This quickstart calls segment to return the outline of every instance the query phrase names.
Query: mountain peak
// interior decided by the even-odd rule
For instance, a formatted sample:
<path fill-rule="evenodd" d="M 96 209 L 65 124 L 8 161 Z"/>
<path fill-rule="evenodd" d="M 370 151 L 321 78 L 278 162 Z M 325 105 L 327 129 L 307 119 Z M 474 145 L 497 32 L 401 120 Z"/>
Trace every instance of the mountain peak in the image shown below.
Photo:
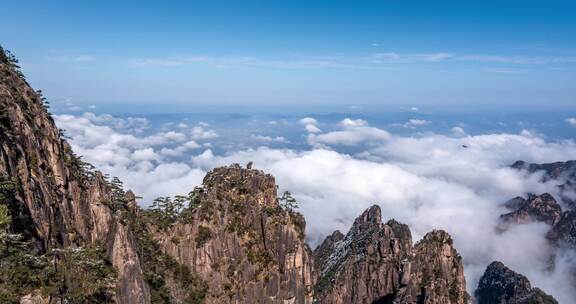
<path fill-rule="evenodd" d="M 459 256 L 452 247 L 450 235 L 442 231 L 431 232 L 416 246 L 412 247 L 411 233 L 407 225 L 391 220 L 382 225 L 381 208 L 375 205 L 366 210 L 356 219 L 349 232 L 341 240 L 341 234 L 335 233 L 328 237 L 314 252 L 315 261 L 319 262 L 319 275 L 316 290 L 318 303 L 418 303 L 422 297 L 430 298 L 430 303 L 467 303 L 469 297 L 466 293 L 462 262 Z"/>
<path fill-rule="evenodd" d="M 479 304 L 502 303 L 524 303 L 547 304 L 557 304 L 556 300 L 539 289 L 532 287 L 530 281 L 524 276 L 515 272 L 504 265 L 502 262 L 494 261 L 486 268 L 485 272 L 481 278 L 477 290 L 474 292 Z"/>
<path fill-rule="evenodd" d="M 382 219 L 381 208 L 377 205 L 373 205 L 367 209 L 358 217 L 356 219 L 353 226 L 357 226 L 365 224 L 374 224 L 378 225 L 382 223 Z"/>

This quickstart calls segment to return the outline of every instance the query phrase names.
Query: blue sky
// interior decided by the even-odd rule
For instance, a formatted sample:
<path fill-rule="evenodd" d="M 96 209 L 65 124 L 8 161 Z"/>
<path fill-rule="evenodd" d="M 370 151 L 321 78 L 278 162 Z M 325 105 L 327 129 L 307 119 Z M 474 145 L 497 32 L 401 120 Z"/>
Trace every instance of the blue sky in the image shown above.
<path fill-rule="evenodd" d="M 135 105 L 166 110 L 166 104 L 181 110 L 193 111 L 197 107 L 231 105 L 282 107 L 315 105 L 321 107 L 371 106 L 392 107 L 413 105 L 460 108 L 502 106 L 530 108 L 569 108 L 576 104 L 576 5 L 566 1 L 484 1 L 473 4 L 443 1 L 235 1 L 92 1 L 13 1 L 3 4 L 2 31 L 0 43 L 19 57 L 28 79 L 50 99 L 84 105 Z"/>

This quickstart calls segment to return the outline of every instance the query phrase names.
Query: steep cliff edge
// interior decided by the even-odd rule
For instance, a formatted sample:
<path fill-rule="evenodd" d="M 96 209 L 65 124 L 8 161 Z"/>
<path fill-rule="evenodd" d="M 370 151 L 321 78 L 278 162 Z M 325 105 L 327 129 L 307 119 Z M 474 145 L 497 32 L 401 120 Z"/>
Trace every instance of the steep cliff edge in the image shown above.
<path fill-rule="evenodd" d="M 80 158 L 75 156 L 67 142 L 61 138 L 60 133 L 46 109 L 42 96 L 28 85 L 18 68 L 15 59 L 0 48 L 0 175 L 5 183 L 12 187 L 11 195 L 5 196 L 1 203 L 10 210 L 11 223 L 8 231 L 22 236 L 31 243 L 35 253 L 41 255 L 62 248 L 104 247 L 117 272 L 118 280 L 115 298 L 121 303 L 149 303 L 149 293 L 147 285 L 144 281 L 132 234 L 126 226 L 120 222 L 115 214 L 115 209 L 124 207 L 124 198 L 115 195 L 101 174 L 95 174 L 87 170 Z M 58 297 L 58 292 L 54 291 L 51 296 Z"/>
<path fill-rule="evenodd" d="M 469 303 L 469 297 L 467 293 L 461 258 L 452 246 L 452 241 L 449 235 L 442 231 L 432 231 L 413 247 L 409 227 L 392 220 L 382 224 L 380 207 L 374 205 L 356 219 L 350 231 L 343 238 L 339 233 L 335 233 L 326 239 L 314 252 L 315 260 L 320 266 L 317 270 L 319 274 L 316 290 L 316 302 L 323 303 Z"/>

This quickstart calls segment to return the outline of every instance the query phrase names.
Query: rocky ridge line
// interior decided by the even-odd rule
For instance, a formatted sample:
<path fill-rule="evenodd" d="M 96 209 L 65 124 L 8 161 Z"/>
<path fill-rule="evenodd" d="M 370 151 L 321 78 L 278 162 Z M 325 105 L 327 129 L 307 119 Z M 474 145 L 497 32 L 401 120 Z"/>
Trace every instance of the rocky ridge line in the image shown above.
<path fill-rule="evenodd" d="M 453 247 L 451 238 L 446 232 L 438 230 L 429 233 L 413 247 L 410 232 L 407 226 L 392 220 L 382 224 L 380 207 L 374 205 L 357 218 L 349 232 L 343 237 L 337 232 L 327 238 L 314 252 L 315 260 L 322 267 L 318 269 L 318 283 L 316 287 L 316 303 L 469 303 L 469 297 L 467 293 L 461 258 Z"/>

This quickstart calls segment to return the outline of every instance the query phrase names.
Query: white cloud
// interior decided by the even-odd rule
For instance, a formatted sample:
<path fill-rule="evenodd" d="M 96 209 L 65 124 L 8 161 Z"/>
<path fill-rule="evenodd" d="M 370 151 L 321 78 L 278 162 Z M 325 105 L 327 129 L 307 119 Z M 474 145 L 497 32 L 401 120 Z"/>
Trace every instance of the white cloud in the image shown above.
<path fill-rule="evenodd" d="M 311 117 L 306 117 L 299 120 L 300 123 L 306 125 L 310 124 L 315 125 L 318 123 L 317 120 Z"/>
<path fill-rule="evenodd" d="M 271 143 L 275 142 L 276 143 L 286 143 L 288 142 L 287 139 L 281 136 L 271 137 L 272 136 L 267 136 L 252 134 L 251 137 L 253 139 L 262 142 Z"/>
<path fill-rule="evenodd" d="M 307 132 L 311 133 L 315 133 L 322 132 L 320 131 L 322 130 L 317 127 L 318 121 L 315 119 L 311 117 L 306 117 L 299 120 L 300 123 L 305 125 L 305 128 Z"/>
<path fill-rule="evenodd" d="M 128 64 L 133 67 L 141 68 L 148 67 L 178 67 L 195 64 L 207 65 L 217 69 L 246 68 L 292 69 L 380 69 L 392 64 L 441 64 L 454 62 L 475 64 L 480 62 L 492 65 L 483 69 L 489 72 L 507 72 L 511 71 L 495 65 L 540 65 L 569 64 L 576 63 L 576 57 L 572 56 L 559 57 L 545 56 L 515 56 L 496 54 L 460 54 L 444 52 L 415 53 L 379 52 L 362 56 L 352 55 L 341 55 L 335 56 L 331 55 L 317 56 L 288 56 L 273 58 L 263 58 L 252 56 L 210 56 L 198 55 L 171 57 L 130 59 Z"/>
<path fill-rule="evenodd" d="M 157 159 L 158 155 L 155 153 L 153 148 L 147 148 L 143 149 L 137 150 L 132 153 L 132 159 L 136 160 L 137 161 L 148 161 L 152 160 Z"/>
<path fill-rule="evenodd" d="M 55 52 L 51 51 L 46 58 L 50 61 L 52 61 L 64 63 L 76 63 L 91 62 L 96 60 L 96 57 L 92 55 L 88 54 L 73 55 L 69 54 L 65 54 L 61 52 Z"/>
<path fill-rule="evenodd" d="M 574 126 L 576 126 L 576 118 L 569 118 L 567 119 L 566 120 L 566 121 L 569 125 Z"/>
<path fill-rule="evenodd" d="M 231 57 L 203 56 L 189 56 L 187 57 L 155 58 L 150 58 L 130 60 L 129 64 L 133 67 L 147 67 L 151 66 L 174 67 L 197 63 L 208 64 L 218 69 L 225 69 L 239 67 L 267 68 L 278 69 L 308 69 L 331 68 L 354 68 L 354 65 L 336 60 L 329 56 L 325 58 L 324 57 L 308 58 L 296 57 L 277 59 L 266 59 L 249 56 Z"/>
<path fill-rule="evenodd" d="M 373 56 L 375 61 L 379 63 L 399 63 L 422 62 L 438 62 L 446 60 L 455 56 L 448 53 L 441 52 L 437 53 L 419 54 L 403 54 L 391 52 L 387 53 L 378 53 Z"/>
<path fill-rule="evenodd" d="M 426 125 L 431 123 L 431 121 L 419 119 L 410 119 L 402 126 L 405 128 L 414 128 L 420 126 Z"/>
<path fill-rule="evenodd" d="M 359 119 L 354 120 L 352 119 L 346 118 L 340 122 L 340 125 L 344 128 L 352 128 L 361 127 L 367 125 L 367 123 L 365 120 Z"/>
<path fill-rule="evenodd" d="M 452 134 L 454 134 L 456 136 L 465 136 L 466 134 L 465 130 L 461 127 L 460 126 L 456 126 L 451 129 Z"/>
<path fill-rule="evenodd" d="M 163 134 L 163 136 L 169 140 L 179 142 L 186 140 L 186 135 L 182 133 L 171 131 L 168 132 Z"/>
<path fill-rule="evenodd" d="M 524 73 L 527 71 L 520 69 L 515 68 L 497 67 L 486 67 L 488 68 L 483 68 L 482 71 L 487 73 L 506 74 L 519 74 Z"/>
<path fill-rule="evenodd" d="M 418 119 L 411 119 L 410 118 L 409 123 L 416 126 L 422 125 L 425 125 L 431 123 L 430 121 Z"/>
<path fill-rule="evenodd" d="M 305 124 L 305 128 L 307 132 L 312 133 L 317 133 L 322 132 L 321 129 L 320 129 L 315 125 L 311 124 L 307 124 L 306 126 Z"/>
<path fill-rule="evenodd" d="M 572 63 L 576 62 L 576 57 L 540 57 L 518 56 L 492 55 L 463 55 L 455 57 L 456 60 L 463 61 L 479 62 L 498 63 L 512 64 L 523 65 L 544 65 L 549 64 L 568 63 Z"/>
<path fill-rule="evenodd" d="M 161 147 L 160 153 L 161 155 L 169 157 L 175 157 L 182 156 L 184 152 L 185 152 L 188 150 L 183 147 L 178 147 L 173 149 L 164 147 L 162 149 Z"/>
<path fill-rule="evenodd" d="M 209 57 L 205 56 L 187 56 L 189 57 L 168 58 L 170 59 L 158 58 L 152 58 L 131 60 L 130 65 L 134 67 L 159 66 L 168 67 L 181 66 L 185 64 L 209 61 Z"/>
<path fill-rule="evenodd" d="M 339 123 L 343 130 L 339 131 L 335 131 L 319 134 L 308 134 L 308 143 L 314 146 L 319 147 L 326 145 L 330 146 L 332 145 L 336 146 L 340 145 L 347 146 L 354 146 L 363 143 L 367 143 L 369 144 L 377 142 L 378 143 L 389 138 L 390 134 L 384 130 L 372 127 L 369 127 L 366 121 L 359 119 L 354 120 L 352 119 L 346 118 Z"/>
<path fill-rule="evenodd" d="M 182 156 L 187 152 L 191 150 L 197 149 L 203 147 L 194 141 L 189 141 L 187 142 L 174 148 L 163 147 L 160 151 L 160 154 L 167 157 L 178 157 Z"/>
<path fill-rule="evenodd" d="M 123 130 L 130 129 L 130 131 L 139 133 L 149 128 L 149 122 L 146 118 L 138 117 L 131 117 L 121 118 L 115 117 L 109 114 L 102 114 L 98 115 L 90 112 L 86 112 L 81 116 L 95 123 L 108 126 L 118 130 Z"/>
<path fill-rule="evenodd" d="M 462 55 L 442 52 L 434 53 L 424 53 L 418 54 L 389 52 L 375 54 L 374 57 L 378 62 L 385 63 L 403 63 L 426 62 L 460 61 L 467 62 L 494 63 L 521 65 L 540 65 L 566 63 L 572 63 L 576 62 L 576 57 L 565 57 L 521 56 L 493 55 L 488 55 L 482 54 L 476 55 L 460 54 Z"/>
<path fill-rule="evenodd" d="M 191 135 L 193 139 L 199 140 L 203 140 L 216 138 L 219 136 L 216 131 L 212 130 L 208 130 L 205 128 L 209 125 L 204 123 L 199 123 L 199 124 L 191 129 Z"/>
<path fill-rule="evenodd" d="M 187 142 L 182 146 L 185 147 L 188 149 L 196 149 L 202 147 L 199 144 L 194 141 L 189 141 Z"/>

